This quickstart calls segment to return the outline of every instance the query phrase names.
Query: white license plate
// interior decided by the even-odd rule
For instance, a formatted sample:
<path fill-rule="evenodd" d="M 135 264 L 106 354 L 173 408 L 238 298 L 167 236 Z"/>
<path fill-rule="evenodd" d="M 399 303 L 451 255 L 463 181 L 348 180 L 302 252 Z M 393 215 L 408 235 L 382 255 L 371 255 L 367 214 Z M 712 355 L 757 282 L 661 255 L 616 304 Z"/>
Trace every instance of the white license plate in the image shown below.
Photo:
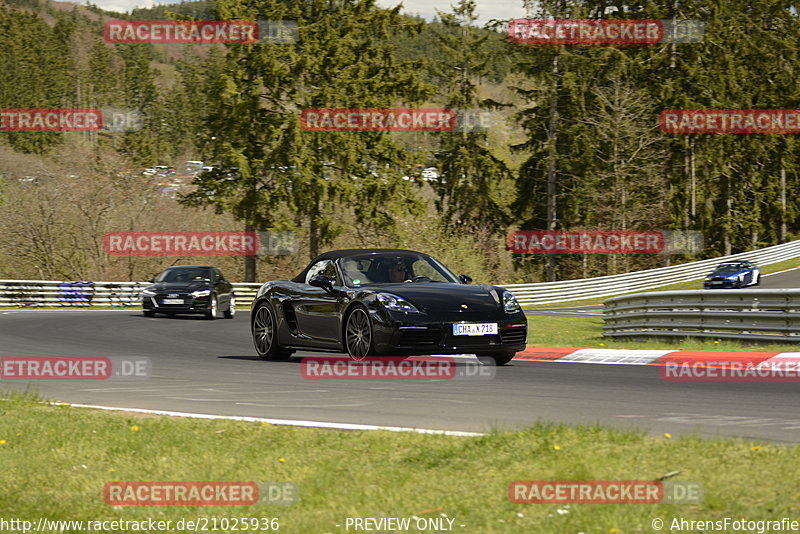
<path fill-rule="evenodd" d="M 720 285 L 724 282 L 718 281 L 712 281 L 711 283 L 714 285 Z"/>
<path fill-rule="evenodd" d="M 453 335 L 457 336 L 462 335 L 472 336 L 495 335 L 498 333 L 498 327 L 497 323 L 457 323 L 453 325 Z"/>
<path fill-rule="evenodd" d="M 168 299 L 163 299 L 162 303 L 166 305 L 172 305 L 183 304 L 185 300 L 181 299 L 172 299 L 166 298 Z"/>

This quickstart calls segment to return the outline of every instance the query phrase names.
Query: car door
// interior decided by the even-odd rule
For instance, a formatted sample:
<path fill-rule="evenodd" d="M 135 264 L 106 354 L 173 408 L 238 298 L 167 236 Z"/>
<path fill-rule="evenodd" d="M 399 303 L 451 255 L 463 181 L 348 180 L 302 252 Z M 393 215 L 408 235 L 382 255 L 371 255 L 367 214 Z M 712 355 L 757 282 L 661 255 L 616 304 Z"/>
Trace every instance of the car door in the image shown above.
<path fill-rule="evenodd" d="M 757 279 L 757 268 L 754 264 L 750 262 L 746 262 L 745 264 L 748 270 L 747 285 L 750 285 L 755 283 Z"/>
<path fill-rule="evenodd" d="M 334 280 L 334 287 L 341 287 L 342 282 L 332 261 L 325 259 L 316 263 L 309 268 L 301 293 L 294 297 L 292 303 L 297 323 L 297 330 L 310 344 L 322 347 L 335 347 L 339 345 L 339 330 L 340 326 L 339 311 L 342 297 L 336 291 L 332 293 L 322 288 L 309 285 L 308 281 L 316 275 L 324 275 Z"/>

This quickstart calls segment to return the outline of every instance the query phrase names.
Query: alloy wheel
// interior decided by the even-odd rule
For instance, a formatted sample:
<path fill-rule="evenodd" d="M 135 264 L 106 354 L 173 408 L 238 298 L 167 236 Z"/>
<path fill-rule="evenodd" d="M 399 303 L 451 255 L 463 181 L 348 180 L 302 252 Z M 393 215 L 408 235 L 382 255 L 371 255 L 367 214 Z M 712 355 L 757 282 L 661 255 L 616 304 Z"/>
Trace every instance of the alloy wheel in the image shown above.
<path fill-rule="evenodd" d="M 254 320 L 253 334 L 256 348 L 260 355 L 266 355 L 271 349 L 274 337 L 274 328 L 271 313 L 267 305 L 262 305 L 256 312 Z"/>
<path fill-rule="evenodd" d="M 369 318 L 365 310 L 357 308 L 348 316 L 345 339 L 348 355 L 354 360 L 361 361 L 370 355 L 372 340 L 372 333 Z"/>

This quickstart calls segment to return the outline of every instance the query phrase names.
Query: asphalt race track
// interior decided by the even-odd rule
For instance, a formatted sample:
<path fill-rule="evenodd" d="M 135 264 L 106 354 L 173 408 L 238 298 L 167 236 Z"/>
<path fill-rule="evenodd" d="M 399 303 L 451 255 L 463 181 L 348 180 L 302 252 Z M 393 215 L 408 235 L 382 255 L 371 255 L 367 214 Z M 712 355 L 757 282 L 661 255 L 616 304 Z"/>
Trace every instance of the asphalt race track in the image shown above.
<path fill-rule="evenodd" d="M 207 321 L 200 317 L 144 318 L 139 311 L 65 311 L 0 310 L 0 356 L 84 356 L 147 357 L 152 361 L 153 376 L 141 379 L 116 379 L 101 381 L 38 381 L 34 383 L 4 380 L 0 387 L 3 391 L 35 389 L 48 399 L 83 404 L 227 415 L 469 431 L 521 428 L 542 421 L 609 424 L 619 427 L 635 427 L 654 433 L 728 435 L 792 442 L 800 442 L 800 389 L 797 382 L 666 382 L 659 377 L 657 367 L 516 361 L 497 369 L 494 378 L 456 381 L 314 381 L 301 378 L 299 356 L 285 362 L 267 362 L 256 359 L 249 332 L 249 313 L 242 312 L 233 320 Z"/>

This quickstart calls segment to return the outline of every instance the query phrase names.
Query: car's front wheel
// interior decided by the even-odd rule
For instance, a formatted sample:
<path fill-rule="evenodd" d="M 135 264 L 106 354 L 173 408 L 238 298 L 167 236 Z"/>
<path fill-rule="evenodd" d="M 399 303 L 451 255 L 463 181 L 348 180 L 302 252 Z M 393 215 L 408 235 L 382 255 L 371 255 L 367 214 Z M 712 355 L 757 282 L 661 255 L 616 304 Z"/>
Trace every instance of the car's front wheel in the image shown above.
<path fill-rule="evenodd" d="M 373 331 L 371 321 L 366 309 L 360 306 L 353 309 L 348 315 L 346 321 L 345 334 L 345 347 L 351 359 L 359 361 L 363 360 L 368 357 L 374 355 L 373 342 Z"/>
<path fill-rule="evenodd" d="M 280 360 L 287 359 L 291 356 L 293 351 L 285 349 L 278 344 L 276 323 L 274 313 L 268 303 L 260 303 L 254 311 L 252 322 L 252 332 L 254 343 L 258 356 L 263 360 Z"/>
<path fill-rule="evenodd" d="M 232 319 L 234 318 L 236 313 L 235 300 L 234 296 L 232 296 L 231 295 L 228 309 L 224 312 L 224 317 L 228 319 Z"/>
<path fill-rule="evenodd" d="M 155 312 L 151 310 L 143 310 L 143 315 L 146 317 L 153 317 L 155 316 Z"/>
<path fill-rule="evenodd" d="M 216 295 L 211 294 L 211 299 L 208 310 L 204 313 L 207 320 L 212 320 L 216 319 L 217 315 L 218 303 Z"/>

